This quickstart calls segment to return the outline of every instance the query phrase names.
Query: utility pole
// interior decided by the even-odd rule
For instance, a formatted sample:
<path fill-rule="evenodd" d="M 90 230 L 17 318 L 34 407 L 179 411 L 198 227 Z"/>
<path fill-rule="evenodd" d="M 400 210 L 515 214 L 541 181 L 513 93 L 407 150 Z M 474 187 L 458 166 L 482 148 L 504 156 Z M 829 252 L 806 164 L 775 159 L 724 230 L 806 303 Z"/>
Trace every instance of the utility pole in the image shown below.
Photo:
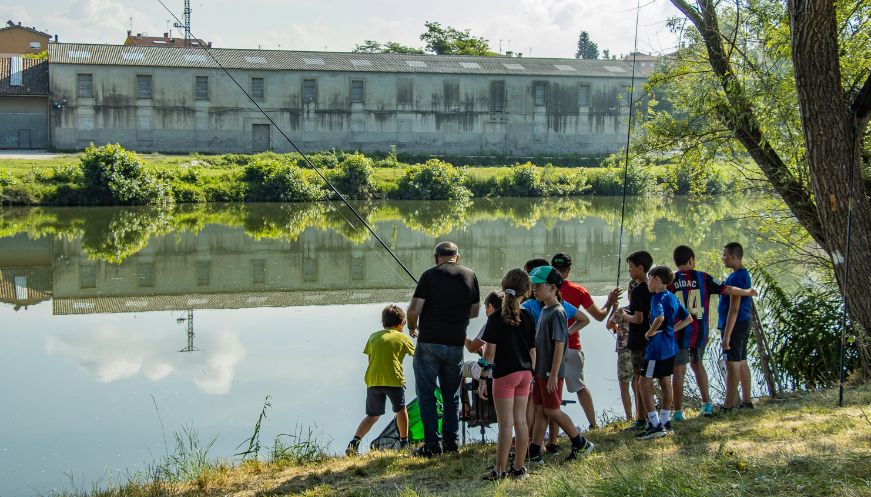
<path fill-rule="evenodd" d="M 190 44 L 191 22 L 191 13 L 190 0 L 184 0 L 183 23 L 175 23 L 174 27 L 180 28 L 184 30 L 184 46 L 189 48 Z"/>
<path fill-rule="evenodd" d="M 199 350 L 194 347 L 194 338 L 193 309 L 187 309 L 187 318 L 178 318 L 177 321 L 180 324 L 184 322 L 186 324 L 187 344 L 185 348 L 178 351 L 181 352 L 193 352 Z"/>

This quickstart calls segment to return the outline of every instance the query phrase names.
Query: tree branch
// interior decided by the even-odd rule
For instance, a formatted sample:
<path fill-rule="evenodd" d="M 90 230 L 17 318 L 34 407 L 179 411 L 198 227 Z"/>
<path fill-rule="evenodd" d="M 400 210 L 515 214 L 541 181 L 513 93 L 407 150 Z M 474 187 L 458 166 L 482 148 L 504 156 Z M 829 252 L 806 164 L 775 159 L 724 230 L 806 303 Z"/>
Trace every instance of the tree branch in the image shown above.
<path fill-rule="evenodd" d="M 851 106 L 851 110 L 857 119 L 861 121 L 865 119 L 869 116 L 869 112 L 871 112 L 871 73 L 870 73 L 862 88 L 856 96 Z"/>
<path fill-rule="evenodd" d="M 688 18 L 696 25 L 697 29 L 701 29 L 700 27 L 704 22 L 701 13 L 695 8 L 685 1 L 683 0 L 672 0 L 672 3 Z"/>

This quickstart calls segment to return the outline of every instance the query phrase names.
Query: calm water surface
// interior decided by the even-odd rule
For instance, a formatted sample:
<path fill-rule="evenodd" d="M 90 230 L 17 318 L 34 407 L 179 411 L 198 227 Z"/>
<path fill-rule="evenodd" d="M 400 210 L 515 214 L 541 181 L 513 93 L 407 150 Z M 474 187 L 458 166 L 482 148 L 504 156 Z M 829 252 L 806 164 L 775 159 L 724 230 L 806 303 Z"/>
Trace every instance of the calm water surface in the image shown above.
<path fill-rule="evenodd" d="M 172 435 L 187 426 L 196 428 L 203 443 L 216 438 L 211 455 L 230 459 L 241 442 L 249 436 L 267 394 L 272 406 L 261 437 L 268 444 L 275 435 L 312 427 L 335 452 L 343 448 L 363 414 L 365 357 L 361 352 L 368 334 L 380 328 L 380 310 L 387 302 L 406 303 L 413 292 L 408 278 L 346 210 L 332 204 L 183 206 L 169 212 L 140 208 L 7 208 L 0 211 L 0 386 L 3 396 L 3 422 L 0 428 L 0 496 L 30 495 L 121 480 L 164 456 L 173 446 Z M 361 212 L 416 276 L 431 265 L 431 250 L 437 240 L 451 239 L 461 246 L 462 262 L 475 270 L 483 288 L 496 287 L 506 271 L 532 257 L 568 251 L 576 262 L 571 278 L 586 285 L 595 295 L 603 295 L 615 280 L 620 211 L 619 198 L 545 200 L 509 199 L 476 201 L 465 209 L 438 202 L 405 202 L 360 204 Z M 753 250 L 747 224 L 736 215 L 748 200 L 718 200 L 696 203 L 685 200 L 629 199 L 623 253 L 646 247 L 660 263 L 669 263 L 673 246 L 689 242 L 703 260 L 731 239 L 745 242 Z M 586 374 L 598 412 L 621 413 L 612 338 L 598 322 L 581 331 L 587 357 Z M 567 411 L 578 424 L 585 425 L 579 406 L 571 405 Z M 414 388 L 410 359 L 406 362 L 410 399 Z M 483 324 L 483 316 L 470 324 L 470 335 Z M 384 417 L 365 443 L 388 422 Z"/>

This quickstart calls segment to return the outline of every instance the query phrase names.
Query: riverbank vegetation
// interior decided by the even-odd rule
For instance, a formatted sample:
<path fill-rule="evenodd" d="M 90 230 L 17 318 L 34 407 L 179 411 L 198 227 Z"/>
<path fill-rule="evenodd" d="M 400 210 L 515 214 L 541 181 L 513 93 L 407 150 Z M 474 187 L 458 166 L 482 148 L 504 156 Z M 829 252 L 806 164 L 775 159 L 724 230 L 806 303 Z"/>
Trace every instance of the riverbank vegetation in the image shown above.
<path fill-rule="evenodd" d="M 319 438 L 298 430 L 296 437 L 263 448 L 259 458 L 249 457 L 242 461 L 216 460 L 202 457 L 205 444 L 190 442 L 188 437 L 178 437 L 177 457 L 168 456 L 169 466 L 155 464 L 152 470 L 129 477 L 129 481 L 108 489 L 60 493 L 57 497 L 231 496 L 313 496 L 536 495 L 545 497 L 633 495 L 639 497 L 680 496 L 684 497 L 830 495 L 871 496 L 871 385 L 848 387 L 844 409 L 836 407 L 837 390 L 826 390 L 760 401 L 755 408 L 708 419 L 694 416 L 676 426 L 675 435 L 651 442 L 640 442 L 623 429 L 626 423 L 614 423 L 588 433 L 597 450 L 578 461 L 563 464 L 561 455 L 549 456 L 546 467 L 534 469 L 529 479 L 488 483 L 479 478 L 492 463 L 494 447 L 488 444 L 464 445 L 459 454 L 426 460 L 394 451 L 376 452 L 353 458 L 327 456 Z M 174 471 L 171 464 L 183 464 L 185 471 Z M 198 464 L 185 464 L 192 457 Z"/>
<path fill-rule="evenodd" d="M 141 156 L 113 144 L 100 147 L 90 147 L 82 154 L 44 161 L 14 159 L 0 160 L 0 203 L 11 205 L 123 205 L 222 202 L 298 202 L 338 199 L 319 176 L 298 154 L 267 153 L 252 155 L 231 154 L 211 156 Z M 429 159 L 419 163 L 404 163 L 394 152 L 374 159 L 363 154 L 330 151 L 312 154 L 311 160 L 345 196 L 355 199 L 466 200 L 470 198 L 510 196 L 531 197 L 594 195 L 619 195 L 623 193 L 624 171 L 622 159 L 615 155 L 604 159 L 600 167 L 569 167 L 529 162 L 503 166 L 474 166 L 458 167 L 440 159 Z M 715 160 L 691 164 L 684 161 L 655 163 L 635 157 L 631 162 L 626 175 L 627 193 L 631 195 L 688 195 L 698 197 L 732 192 L 748 186 L 747 178 Z"/>

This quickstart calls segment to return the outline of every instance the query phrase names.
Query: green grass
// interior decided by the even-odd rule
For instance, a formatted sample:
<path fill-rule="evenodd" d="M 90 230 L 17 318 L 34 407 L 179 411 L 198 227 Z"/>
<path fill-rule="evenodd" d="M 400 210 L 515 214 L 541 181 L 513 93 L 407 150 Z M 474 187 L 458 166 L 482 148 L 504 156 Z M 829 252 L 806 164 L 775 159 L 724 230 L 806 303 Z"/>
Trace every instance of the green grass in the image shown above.
<path fill-rule="evenodd" d="M 308 462 L 304 459 L 281 459 L 270 462 L 247 461 L 236 466 L 225 463 L 211 465 L 190 482 L 175 485 L 164 481 L 124 486 L 113 491 L 85 494 L 95 496 L 197 495 L 212 496 L 402 496 L 533 495 L 547 497 L 591 496 L 662 497 L 668 496 L 705 497 L 758 495 L 775 496 L 871 496 L 871 384 L 848 389 L 846 408 L 834 408 L 837 392 L 832 390 L 757 403 L 757 408 L 711 419 L 692 418 L 676 426 L 674 436 L 648 442 L 636 441 L 631 434 L 621 431 L 625 424 L 612 424 L 587 435 L 597 444 L 595 451 L 580 461 L 562 464 L 560 455 L 550 456 L 545 467 L 534 470 L 528 480 L 488 483 L 479 478 L 493 462 L 494 446 L 475 444 L 464 446 L 458 455 L 427 460 L 396 452 L 377 452 L 354 458 L 336 457 Z"/>

